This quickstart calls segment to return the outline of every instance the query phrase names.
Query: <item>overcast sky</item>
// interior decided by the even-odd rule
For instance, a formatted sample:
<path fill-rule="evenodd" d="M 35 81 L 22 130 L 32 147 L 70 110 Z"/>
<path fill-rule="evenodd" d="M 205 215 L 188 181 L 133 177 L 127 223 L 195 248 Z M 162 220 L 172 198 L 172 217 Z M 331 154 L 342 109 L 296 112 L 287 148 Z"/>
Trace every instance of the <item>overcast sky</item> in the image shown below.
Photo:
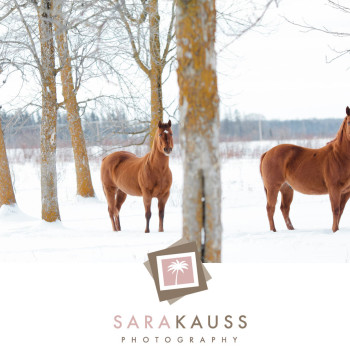
<path fill-rule="evenodd" d="M 337 55 L 332 49 L 350 49 L 350 38 L 337 38 L 318 32 L 309 32 L 288 23 L 280 16 L 286 16 L 289 20 L 300 23 L 308 23 L 313 25 L 350 33 L 350 14 L 346 15 L 329 7 L 326 0 L 282 0 L 278 9 L 274 8 L 265 19 L 265 29 L 261 30 L 263 34 L 255 31 L 251 32 L 229 47 L 229 50 L 223 52 L 219 65 L 219 82 L 223 109 L 230 107 L 245 113 L 261 113 L 269 119 L 274 118 L 284 119 L 309 117 L 330 118 L 340 118 L 345 116 L 345 107 L 350 104 L 350 53 L 331 63 L 326 63 L 326 58 L 332 58 Z M 231 54 L 236 56 L 233 61 Z"/>
<path fill-rule="evenodd" d="M 264 19 L 264 27 L 250 32 L 222 51 L 222 42 L 219 36 L 217 40 L 219 88 L 221 99 L 222 118 L 226 109 L 237 110 L 244 114 L 253 113 L 262 114 L 269 119 L 314 118 L 341 118 L 345 116 L 345 107 L 350 104 L 350 53 L 331 63 L 325 61 L 337 55 L 332 48 L 339 50 L 350 49 L 350 36 L 338 38 L 318 32 L 308 32 L 285 21 L 283 16 L 296 23 L 306 23 L 339 31 L 350 33 L 350 16 L 333 9 L 327 4 L 327 0 L 280 0 L 279 8 L 272 7 Z M 11 78 L 1 90 L 1 103 L 5 104 L 16 96 L 18 91 L 18 79 Z M 164 90 L 164 105 L 176 98 L 177 91 L 176 72 Z M 350 0 L 338 0 L 350 4 Z"/>

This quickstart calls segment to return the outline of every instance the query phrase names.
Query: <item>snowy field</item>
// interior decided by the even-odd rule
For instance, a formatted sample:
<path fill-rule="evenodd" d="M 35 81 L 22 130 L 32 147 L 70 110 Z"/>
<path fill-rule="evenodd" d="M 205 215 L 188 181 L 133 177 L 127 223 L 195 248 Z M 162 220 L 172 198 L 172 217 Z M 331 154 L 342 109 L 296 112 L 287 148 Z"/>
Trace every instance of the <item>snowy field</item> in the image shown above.
<path fill-rule="evenodd" d="M 173 184 L 170 197 L 166 207 L 164 223 L 165 233 L 157 233 L 158 223 L 157 201 L 152 201 L 151 234 L 144 234 L 145 223 L 143 202 L 141 197 L 128 197 L 121 210 L 121 223 L 123 231 L 117 233 L 112 231 L 106 203 L 99 178 L 100 161 L 94 160 L 90 163 L 96 199 L 87 199 L 77 198 L 76 191 L 74 164 L 60 156 L 57 164 L 59 200 L 62 223 L 49 223 L 41 221 L 40 186 L 40 167 L 33 154 L 25 154 L 24 150 L 11 150 L 9 154 L 17 200 L 18 208 L 4 207 L 0 208 L 0 261 L 23 262 L 47 261 L 52 262 L 68 262 L 72 261 L 87 262 L 144 262 L 149 252 L 164 248 L 181 237 L 182 164 L 178 155 L 171 156 L 170 166 L 173 173 Z M 340 225 L 340 231 L 334 234 L 331 230 L 332 216 L 328 196 L 306 196 L 296 192 L 291 209 L 291 219 L 296 230 L 291 232 L 286 229 L 278 203 L 275 216 L 277 233 L 270 232 L 265 208 L 266 202 L 259 170 L 259 155 L 277 142 L 256 143 L 222 143 L 222 211 L 223 233 L 223 262 L 348 262 L 350 258 L 350 205 L 345 209 Z M 325 144 L 325 140 L 295 142 L 302 145 L 318 147 Z"/>

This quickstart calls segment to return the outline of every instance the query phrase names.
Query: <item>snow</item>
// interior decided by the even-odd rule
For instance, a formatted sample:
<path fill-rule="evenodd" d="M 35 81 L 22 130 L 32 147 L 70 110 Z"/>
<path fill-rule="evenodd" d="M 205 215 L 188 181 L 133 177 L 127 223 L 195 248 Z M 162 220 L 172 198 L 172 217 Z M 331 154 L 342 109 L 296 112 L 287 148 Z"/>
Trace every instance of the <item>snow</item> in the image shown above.
<path fill-rule="evenodd" d="M 21 159 L 17 153 L 16 162 L 12 162 L 10 153 L 11 171 L 13 178 L 18 206 L 4 206 L 0 208 L 0 261 L 23 262 L 49 261 L 54 262 L 144 262 L 147 258 L 147 253 L 167 247 L 181 237 L 182 217 L 182 162 L 175 154 L 170 157 L 170 166 L 173 173 L 173 183 L 170 196 L 165 210 L 164 233 L 158 233 L 158 211 L 156 199 L 152 203 L 151 234 L 144 234 L 145 225 L 144 210 L 142 198 L 128 196 L 121 210 L 121 232 L 113 232 L 107 210 L 107 205 L 102 190 L 99 173 L 100 161 L 92 161 L 90 165 L 94 187 L 97 197 L 93 199 L 85 199 L 76 196 L 75 170 L 73 162 L 59 161 L 57 165 L 59 203 L 62 222 L 48 223 L 41 220 L 40 187 L 40 164 L 30 159 Z M 295 192 L 290 216 L 296 231 L 287 231 L 278 203 L 276 207 L 275 220 L 277 233 L 270 232 L 267 219 L 265 195 L 259 173 L 259 160 L 256 154 L 256 143 L 247 143 L 243 146 L 245 158 L 236 159 L 223 157 L 221 170 L 222 186 L 223 262 L 266 262 L 271 263 L 288 262 L 348 262 L 350 258 L 350 222 L 349 207 L 345 208 L 338 233 L 331 233 L 332 215 L 328 196 L 306 196 Z M 224 152 L 232 146 L 222 145 Z M 269 148 L 274 144 L 266 143 Z"/>

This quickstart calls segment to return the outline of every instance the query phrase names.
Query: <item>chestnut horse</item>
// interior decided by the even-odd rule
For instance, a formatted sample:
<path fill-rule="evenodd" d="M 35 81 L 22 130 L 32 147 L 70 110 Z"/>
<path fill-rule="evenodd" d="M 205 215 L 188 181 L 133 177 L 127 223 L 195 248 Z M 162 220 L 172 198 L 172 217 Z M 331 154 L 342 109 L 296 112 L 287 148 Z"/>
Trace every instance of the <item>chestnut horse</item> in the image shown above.
<path fill-rule="evenodd" d="M 159 122 L 157 131 L 154 140 L 151 151 L 144 156 L 140 158 L 129 152 L 122 151 L 113 153 L 103 159 L 101 169 L 101 177 L 103 188 L 108 204 L 108 210 L 114 232 L 121 230 L 119 215 L 120 209 L 128 194 L 134 196 L 142 196 L 145 208 L 146 226 L 145 232 L 149 233 L 149 223 L 151 216 L 151 202 L 153 197 L 158 198 L 159 218 L 159 232 L 164 232 L 163 225 L 164 209 L 170 193 L 170 189 L 172 182 L 172 174 L 169 167 L 169 156 L 173 148 L 173 142 L 171 126 L 171 121 L 166 123 Z"/>
<path fill-rule="evenodd" d="M 325 146 L 319 149 L 311 149 L 289 144 L 278 145 L 262 155 L 260 163 L 260 170 L 267 198 L 267 213 L 271 231 L 276 231 L 273 218 L 279 190 L 281 193 L 281 210 L 288 229 L 293 230 L 293 226 L 289 217 L 290 206 L 293 199 L 293 189 L 305 194 L 312 194 L 316 195 L 329 194 L 333 215 L 333 224 L 332 229 L 335 233 L 339 228 L 339 222 L 347 202 L 350 197 L 350 110 L 348 106 L 346 109 L 346 116 L 337 134 L 336 138 Z"/>

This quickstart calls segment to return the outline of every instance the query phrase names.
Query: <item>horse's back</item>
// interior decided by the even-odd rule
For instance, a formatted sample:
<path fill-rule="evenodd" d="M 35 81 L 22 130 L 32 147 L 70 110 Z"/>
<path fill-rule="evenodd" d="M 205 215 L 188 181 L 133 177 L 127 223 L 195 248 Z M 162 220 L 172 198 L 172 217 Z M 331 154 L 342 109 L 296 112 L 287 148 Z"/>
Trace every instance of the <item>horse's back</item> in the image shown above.
<path fill-rule="evenodd" d="M 326 159 L 329 147 L 324 147 L 320 149 L 312 149 L 290 144 L 283 144 L 274 147 L 266 153 L 261 162 L 261 173 L 265 184 L 288 182 L 292 187 L 300 192 L 310 194 L 316 194 L 327 193 L 324 177 L 325 158 Z"/>
<path fill-rule="evenodd" d="M 119 151 L 110 154 L 104 158 L 103 159 L 103 164 L 105 163 L 109 164 L 111 163 L 113 164 L 122 162 L 128 159 L 134 159 L 134 158 L 138 159 L 138 157 L 134 154 L 130 152 L 124 151 Z"/>
<path fill-rule="evenodd" d="M 263 154 L 261 158 L 261 171 L 262 175 L 267 172 L 270 172 L 273 168 L 274 170 L 285 168 L 287 164 L 294 160 L 299 158 L 305 152 L 305 148 L 296 145 L 288 144 L 282 144 L 276 146 L 272 148 L 268 151 Z"/>
<path fill-rule="evenodd" d="M 101 168 L 101 176 L 102 178 L 110 175 L 111 171 L 112 171 L 122 163 L 130 159 L 137 159 L 137 156 L 130 152 L 124 151 L 118 151 L 120 152 L 115 152 L 103 158 Z"/>
<path fill-rule="evenodd" d="M 139 196 L 141 195 L 141 192 L 138 181 L 138 173 L 142 163 L 142 158 L 137 157 L 136 155 L 130 152 L 124 151 L 118 151 L 120 152 L 115 152 L 109 155 L 103 159 L 101 169 L 101 175 L 102 183 L 106 186 L 115 187 L 121 190 L 127 194 Z"/>

